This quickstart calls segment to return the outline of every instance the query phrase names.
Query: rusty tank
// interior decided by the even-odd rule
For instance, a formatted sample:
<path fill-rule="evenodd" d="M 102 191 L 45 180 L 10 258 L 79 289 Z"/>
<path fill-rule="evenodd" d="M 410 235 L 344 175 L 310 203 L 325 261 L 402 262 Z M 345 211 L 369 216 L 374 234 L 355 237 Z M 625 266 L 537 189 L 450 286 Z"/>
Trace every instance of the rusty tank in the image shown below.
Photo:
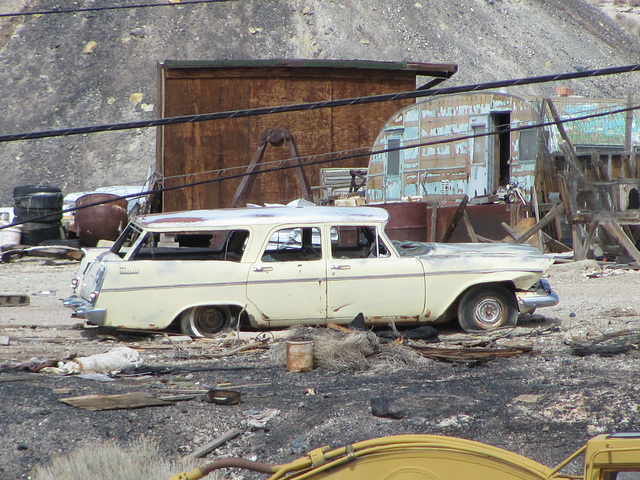
<path fill-rule="evenodd" d="M 74 217 L 75 230 L 83 245 L 89 247 L 95 247 L 100 240 L 115 240 L 122 231 L 128 222 L 127 207 L 127 201 L 117 195 L 105 193 L 94 193 L 80 196 L 76 202 L 76 211 Z"/>

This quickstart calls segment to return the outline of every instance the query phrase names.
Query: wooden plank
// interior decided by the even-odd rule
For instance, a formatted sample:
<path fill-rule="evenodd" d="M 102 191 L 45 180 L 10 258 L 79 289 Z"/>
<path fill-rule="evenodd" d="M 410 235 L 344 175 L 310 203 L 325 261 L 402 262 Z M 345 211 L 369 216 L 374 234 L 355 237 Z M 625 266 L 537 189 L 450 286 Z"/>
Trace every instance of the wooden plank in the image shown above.
<path fill-rule="evenodd" d="M 431 222 L 430 231 L 430 242 L 435 242 L 437 238 L 437 221 L 438 203 L 433 203 L 432 206 Z"/>
<path fill-rule="evenodd" d="M 549 235 L 542 231 L 543 238 L 543 242 L 548 246 L 549 246 L 552 251 L 559 253 L 567 253 L 572 251 L 572 249 L 563 243 L 555 239 Z"/>
<path fill-rule="evenodd" d="M 203 446 L 194 452 L 186 456 L 186 458 L 193 459 L 202 457 L 216 448 L 222 445 L 228 441 L 236 437 L 242 433 L 242 431 L 236 428 L 232 428 L 223 434 L 212 441 Z"/>
<path fill-rule="evenodd" d="M 160 406 L 173 405 L 174 402 L 167 401 L 145 392 L 133 392 L 129 393 L 112 395 L 100 395 L 96 394 L 74 397 L 61 398 L 60 401 L 69 405 L 91 411 L 96 411 L 120 409 L 131 409 L 152 406 Z"/>
<path fill-rule="evenodd" d="M 514 243 L 522 243 L 536 233 L 542 228 L 551 222 L 558 215 L 559 215 L 564 208 L 564 205 L 561 204 L 557 205 L 543 217 L 543 219 L 524 233 L 514 240 Z"/>
<path fill-rule="evenodd" d="M 470 238 L 472 243 L 478 243 L 478 239 L 472 225 L 470 221 L 467 213 L 464 209 L 462 219 L 468 234 Z"/>
<path fill-rule="evenodd" d="M 442 241 L 444 243 L 448 242 L 452 235 L 457 225 L 460 220 L 467 205 L 469 200 L 469 196 L 465 195 L 462 200 L 452 219 L 450 224 L 447 230 L 443 236 Z"/>
<path fill-rule="evenodd" d="M 545 99 L 553 118 L 556 123 L 556 126 L 564 142 L 560 147 L 568 162 L 575 171 L 576 174 L 582 176 L 582 172 L 579 167 L 578 160 L 574 147 L 569 136 L 566 131 L 558 113 L 556 106 L 550 98 Z"/>

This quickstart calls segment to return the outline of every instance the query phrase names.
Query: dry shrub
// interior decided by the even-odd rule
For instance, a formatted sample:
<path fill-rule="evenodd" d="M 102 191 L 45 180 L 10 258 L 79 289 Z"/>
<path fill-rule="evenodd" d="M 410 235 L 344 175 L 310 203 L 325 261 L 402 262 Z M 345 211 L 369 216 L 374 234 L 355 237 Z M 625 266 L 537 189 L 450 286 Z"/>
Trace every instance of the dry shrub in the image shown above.
<path fill-rule="evenodd" d="M 430 362 L 409 347 L 387 343 L 382 343 L 380 338 L 370 331 L 355 331 L 351 333 L 340 332 L 325 328 L 293 327 L 288 337 L 289 340 L 313 340 L 313 352 L 314 366 L 332 371 L 347 371 L 386 370 L 408 366 L 425 366 Z M 286 345 L 284 341 L 274 347 L 271 352 L 271 362 L 278 365 L 286 365 Z"/>
<path fill-rule="evenodd" d="M 124 447 L 113 441 L 101 443 L 90 443 L 67 455 L 53 457 L 48 464 L 35 467 L 31 477 L 36 480 L 83 479 L 102 480 L 165 480 L 182 471 L 188 471 L 199 465 L 187 465 L 168 461 L 165 455 L 159 453 L 157 446 L 153 441 L 143 437 L 130 443 Z M 211 475 L 207 478 L 214 480 L 218 477 Z"/>

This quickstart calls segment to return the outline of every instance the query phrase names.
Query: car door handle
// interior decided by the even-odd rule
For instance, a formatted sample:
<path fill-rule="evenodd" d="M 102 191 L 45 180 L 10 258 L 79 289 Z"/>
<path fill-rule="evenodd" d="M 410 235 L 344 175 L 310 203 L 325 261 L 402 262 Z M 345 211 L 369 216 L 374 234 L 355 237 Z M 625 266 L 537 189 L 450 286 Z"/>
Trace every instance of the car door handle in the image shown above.
<path fill-rule="evenodd" d="M 331 265 L 330 269 L 331 268 L 333 270 L 346 270 L 351 268 L 351 266 L 349 265 Z"/>
<path fill-rule="evenodd" d="M 254 270 L 252 271 L 257 272 L 265 272 L 272 271 L 273 269 L 273 267 L 256 267 L 252 269 Z"/>

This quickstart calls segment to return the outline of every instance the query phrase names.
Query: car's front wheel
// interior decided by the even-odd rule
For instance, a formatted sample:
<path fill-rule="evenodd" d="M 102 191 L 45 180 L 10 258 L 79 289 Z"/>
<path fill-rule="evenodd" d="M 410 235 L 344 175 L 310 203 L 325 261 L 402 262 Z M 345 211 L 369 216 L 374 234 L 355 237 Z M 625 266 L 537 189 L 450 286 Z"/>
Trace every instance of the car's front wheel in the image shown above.
<path fill-rule="evenodd" d="M 226 331 L 230 328 L 232 316 L 228 307 L 224 306 L 201 306 L 188 309 L 182 313 L 180 319 L 181 331 L 186 335 L 194 337 L 204 337 L 213 338 Z"/>
<path fill-rule="evenodd" d="M 503 285 L 475 286 L 465 293 L 458 306 L 458 320 L 463 330 L 470 333 L 484 332 L 502 327 L 511 327 L 516 325 L 518 316 L 517 302 L 514 294 Z"/>

